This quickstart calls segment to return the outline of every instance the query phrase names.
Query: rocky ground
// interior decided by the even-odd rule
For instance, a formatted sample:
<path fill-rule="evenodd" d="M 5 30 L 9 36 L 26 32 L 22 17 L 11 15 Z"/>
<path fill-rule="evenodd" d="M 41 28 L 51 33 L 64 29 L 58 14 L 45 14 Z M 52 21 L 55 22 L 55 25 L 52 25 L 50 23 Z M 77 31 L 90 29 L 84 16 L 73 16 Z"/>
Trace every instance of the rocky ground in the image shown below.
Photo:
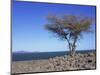
<path fill-rule="evenodd" d="M 75 57 L 72 57 L 68 55 L 60 56 L 61 57 L 56 57 L 48 59 L 42 60 L 38 60 L 24 61 L 20 61 L 12 62 L 12 74 L 17 73 L 23 73 L 38 72 L 46 72 L 57 71 L 61 71 L 76 70 L 80 70 L 91 69 L 95 69 L 96 67 L 96 57 L 95 53 L 91 52 L 90 53 L 82 54 L 79 53 L 74 56 Z"/>

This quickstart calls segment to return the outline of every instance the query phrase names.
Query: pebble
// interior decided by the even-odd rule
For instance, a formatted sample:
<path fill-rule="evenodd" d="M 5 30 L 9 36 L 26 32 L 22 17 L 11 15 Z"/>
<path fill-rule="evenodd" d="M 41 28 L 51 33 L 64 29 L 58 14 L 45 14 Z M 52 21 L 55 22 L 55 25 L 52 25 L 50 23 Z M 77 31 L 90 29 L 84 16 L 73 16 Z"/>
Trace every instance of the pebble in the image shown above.
<path fill-rule="evenodd" d="M 69 70 L 73 70 L 88 69 L 95 69 L 96 68 L 95 64 L 96 65 L 95 53 L 91 52 L 90 53 L 84 54 L 79 53 L 74 56 L 76 57 L 72 57 L 68 55 L 60 56 L 61 57 L 56 56 L 56 57 L 45 60 L 41 60 L 37 61 L 37 60 L 34 61 L 38 63 L 33 63 L 33 61 L 28 62 L 30 61 L 19 62 L 15 62 L 17 63 L 13 62 L 12 65 L 12 73 L 27 73 L 31 71 L 32 72 L 41 72 L 56 71 L 63 71 L 67 70 L 65 71 Z"/>

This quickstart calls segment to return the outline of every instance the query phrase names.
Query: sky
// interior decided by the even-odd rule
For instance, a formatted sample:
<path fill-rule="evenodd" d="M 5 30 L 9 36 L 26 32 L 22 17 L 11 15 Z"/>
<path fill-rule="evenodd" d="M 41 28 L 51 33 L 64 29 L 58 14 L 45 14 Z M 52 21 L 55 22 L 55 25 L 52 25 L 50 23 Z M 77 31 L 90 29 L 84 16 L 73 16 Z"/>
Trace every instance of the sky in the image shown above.
<path fill-rule="evenodd" d="M 95 13 L 96 15 L 95 9 L 96 11 L 95 6 L 83 6 L 79 5 L 65 4 L 53 4 L 43 3 L 31 2 L 27 2 L 13 1 L 12 8 L 12 51 L 14 52 L 18 51 L 22 51 L 39 52 L 44 52 L 61 51 L 68 51 L 68 48 L 67 41 L 62 41 L 53 36 L 53 34 L 48 32 L 45 28 L 45 24 L 49 23 L 48 22 L 46 18 L 49 15 L 47 14 L 61 15 L 59 16 L 64 15 L 72 15 L 83 16 L 92 17 L 95 21 Z M 77 42 L 77 50 L 84 50 L 95 49 L 95 32 L 93 34 L 85 33 L 81 39 Z M 92 28 L 95 31 L 95 23 L 94 21 Z"/>

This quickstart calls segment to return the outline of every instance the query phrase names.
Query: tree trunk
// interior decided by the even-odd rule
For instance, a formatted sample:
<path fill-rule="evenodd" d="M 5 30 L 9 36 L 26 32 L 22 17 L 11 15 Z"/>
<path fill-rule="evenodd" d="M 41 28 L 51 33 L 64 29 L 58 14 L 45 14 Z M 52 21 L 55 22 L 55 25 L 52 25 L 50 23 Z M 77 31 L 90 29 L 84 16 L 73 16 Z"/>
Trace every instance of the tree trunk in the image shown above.
<path fill-rule="evenodd" d="M 76 35 L 72 44 L 69 39 L 66 37 L 64 38 L 67 40 L 70 52 L 70 56 L 74 56 L 75 54 L 76 45 L 75 45 L 77 40 L 77 36 Z"/>
<path fill-rule="evenodd" d="M 73 44 L 69 43 L 69 48 L 70 52 L 69 50 L 71 56 L 72 54 L 72 45 Z"/>
<path fill-rule="evenodd" d="M 71 56 L 75 56 L 76 45 L 77 37 L 75 37 L 73 43 L 71 47 L 72 47 L 72 49 Z"/>
<path fill-rule="evenodd" d="M 66 41 L 67 39 L 69 50 L 71 56 L 72 50 L 72 45 L 67 37 L 65 36 Z"/>
<path fill-rule="evenodd" d="M 73 45 L 72 50 L 72 55 L 70 56 L 75 56 L 76 45 Z"/>

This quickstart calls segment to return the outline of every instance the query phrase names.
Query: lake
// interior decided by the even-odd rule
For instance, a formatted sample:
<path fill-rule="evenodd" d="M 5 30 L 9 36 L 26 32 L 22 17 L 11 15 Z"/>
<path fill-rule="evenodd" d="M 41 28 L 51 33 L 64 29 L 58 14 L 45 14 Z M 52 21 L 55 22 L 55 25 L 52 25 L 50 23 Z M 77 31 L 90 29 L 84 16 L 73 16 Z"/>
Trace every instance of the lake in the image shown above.
<path fill-rule="evenodd" d="M 58 52 L 29 52 L 25 53 L 27 52 L 23 53 L 25 52 L 21 53 L 17 53 L 19 52 L 12 53 L 12 61 L 21 61 L 34 60 L 46 59 L 51 58 L 57 56 L 62 56 L 67 54 L 68 56 L 69 52 L 70 51 L 60 51 Z M 95 52 L 95 50 L 82 50 L 80 51 L 75 52 L 78 53 L 84 53 L 91 52 Z"/>

